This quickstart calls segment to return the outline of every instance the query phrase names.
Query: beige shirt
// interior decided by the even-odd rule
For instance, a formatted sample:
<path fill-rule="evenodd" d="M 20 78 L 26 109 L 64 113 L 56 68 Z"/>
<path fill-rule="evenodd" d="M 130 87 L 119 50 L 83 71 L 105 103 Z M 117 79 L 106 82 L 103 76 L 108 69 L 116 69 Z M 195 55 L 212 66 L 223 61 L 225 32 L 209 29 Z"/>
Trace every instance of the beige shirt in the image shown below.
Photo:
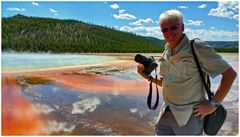
<path fill-rule="evenodd" d="M 163 89 L 163 98 L 165 102 L 162 108 L 160 114 L 160 118 L 163 113 L 167 105 L 172 112 L 179 126 L 184 126 L 188 121 L 192 113 L 193 107 L 196 104 L 204 100 L 205 96 L 205 90 L 203 85 L 196 65 L 191 51 L 190 44 L 189 40 L 184 33 L 184 37 L 175 49 L 175 53 L 172 57 L 171 48 L 167 43 L 165 46 L 165 50 L 163 54 L 164 61 L 160 62 L 160 74 L 163 79 L 162 83 Z M 206 43 L 199 40 L 195 40 L 194 44 L 194 48 L 197 55 L 203 71 L 209 75 L 213 78 L 218 75 L 222 73 L 231 66 L 225 61 L 215 52 L 213 48 Z"/>

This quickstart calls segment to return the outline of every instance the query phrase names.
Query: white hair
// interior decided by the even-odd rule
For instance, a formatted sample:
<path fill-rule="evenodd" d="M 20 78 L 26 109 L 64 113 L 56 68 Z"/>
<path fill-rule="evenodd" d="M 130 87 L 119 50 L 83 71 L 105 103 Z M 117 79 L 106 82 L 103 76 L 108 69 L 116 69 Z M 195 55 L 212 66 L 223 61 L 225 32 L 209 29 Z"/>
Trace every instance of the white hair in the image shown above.
<path fill-rule="evenodd" d="M 177 10 L 168 10 L 166 11 L 159 16 L 159 24 L 161 24 L 170 20 L 176 20 L 179 22 L 177 23 L 183 24 L 183 16 L 181 12 Z"/>

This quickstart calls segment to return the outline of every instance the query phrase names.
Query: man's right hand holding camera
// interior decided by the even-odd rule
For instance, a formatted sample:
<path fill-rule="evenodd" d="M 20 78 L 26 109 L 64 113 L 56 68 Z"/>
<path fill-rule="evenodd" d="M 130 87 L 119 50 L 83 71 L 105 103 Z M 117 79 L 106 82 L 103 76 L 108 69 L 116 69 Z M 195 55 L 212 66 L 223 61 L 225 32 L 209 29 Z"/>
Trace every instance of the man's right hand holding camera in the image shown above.
<path fill-rule="evenodd" d="M 143 72 L 144 68 L 145 69 L 143 65 L 142 64 L 138 64 L 137 67 L 137 72 L 145 79 L 150 80 L 150 78 L 151 76 L 144 73 Z M 162 80 L 160 79 L 153 78 L 152 81 L 153 82 L 160 86 L 162 86 Z"/>
<path fill-rule="evenodd" d="M 143 72 L 144 68 L 145 69 L 143 65 L 142 64 L 138 64 L 137 66 L 137 70 L 138 72 L 143 78 L 148 80 L 150 77 L 151 76 L 144 73 Z"/>

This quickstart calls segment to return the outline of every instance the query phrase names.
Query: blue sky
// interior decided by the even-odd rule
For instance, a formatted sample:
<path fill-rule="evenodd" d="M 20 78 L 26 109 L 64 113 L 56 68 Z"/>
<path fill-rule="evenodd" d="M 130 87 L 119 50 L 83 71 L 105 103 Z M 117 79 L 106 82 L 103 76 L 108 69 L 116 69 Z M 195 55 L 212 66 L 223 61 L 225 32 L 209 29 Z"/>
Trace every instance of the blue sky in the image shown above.
<path fill-rule="evenodd" d="M 155 1 L 150 2 L 146 1 L 123 1 L 119 2 L 115 1 L 94 1 L 96 2 L 91 1 L 87 2 L 75 1 L 68 2 L 64 1 L 25 1 L 23 2 L 19 1 L 15 2 L 11 1 L 2 1 L 2 17 L 9 17 L 18 14 L 22 14 L 27 16 L 46 17 L 62 19 L 73 19 L 104 26 L 113 27 L 117 30 L 131 32 L 145 36 L 151 36 L 163 39 L 158 23 L 159 15 L 166 10 L 176 9 L 182 12 L 184 16 L 185 32 L 190 38 L 200 38 L 207 41 L 235 41 L 239 39 L 239 2 L 237 1 L 220 2 L 214 1 L 200 1 L 190 2 L 178 1 L 180 2 L 172 1 L 165 2 Z"/>

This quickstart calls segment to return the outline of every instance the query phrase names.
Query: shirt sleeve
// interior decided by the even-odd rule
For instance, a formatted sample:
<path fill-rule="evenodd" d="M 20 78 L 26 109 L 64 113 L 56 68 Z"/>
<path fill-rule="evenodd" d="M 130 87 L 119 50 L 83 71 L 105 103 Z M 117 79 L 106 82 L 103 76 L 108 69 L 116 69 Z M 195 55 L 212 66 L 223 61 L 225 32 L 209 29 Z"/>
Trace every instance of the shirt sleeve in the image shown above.
<path fill-rule="evenodd" d="M 221 56 L 217 54 L 215 50 L 208 44 L 205 42 L 199 40 L 195 40 L 194 44 L 194 48 L 200 63 L 203 71 L 212 78 L 214 78 L 218 75 L 223 73 L 225 71 L 231 67 Z"/>

